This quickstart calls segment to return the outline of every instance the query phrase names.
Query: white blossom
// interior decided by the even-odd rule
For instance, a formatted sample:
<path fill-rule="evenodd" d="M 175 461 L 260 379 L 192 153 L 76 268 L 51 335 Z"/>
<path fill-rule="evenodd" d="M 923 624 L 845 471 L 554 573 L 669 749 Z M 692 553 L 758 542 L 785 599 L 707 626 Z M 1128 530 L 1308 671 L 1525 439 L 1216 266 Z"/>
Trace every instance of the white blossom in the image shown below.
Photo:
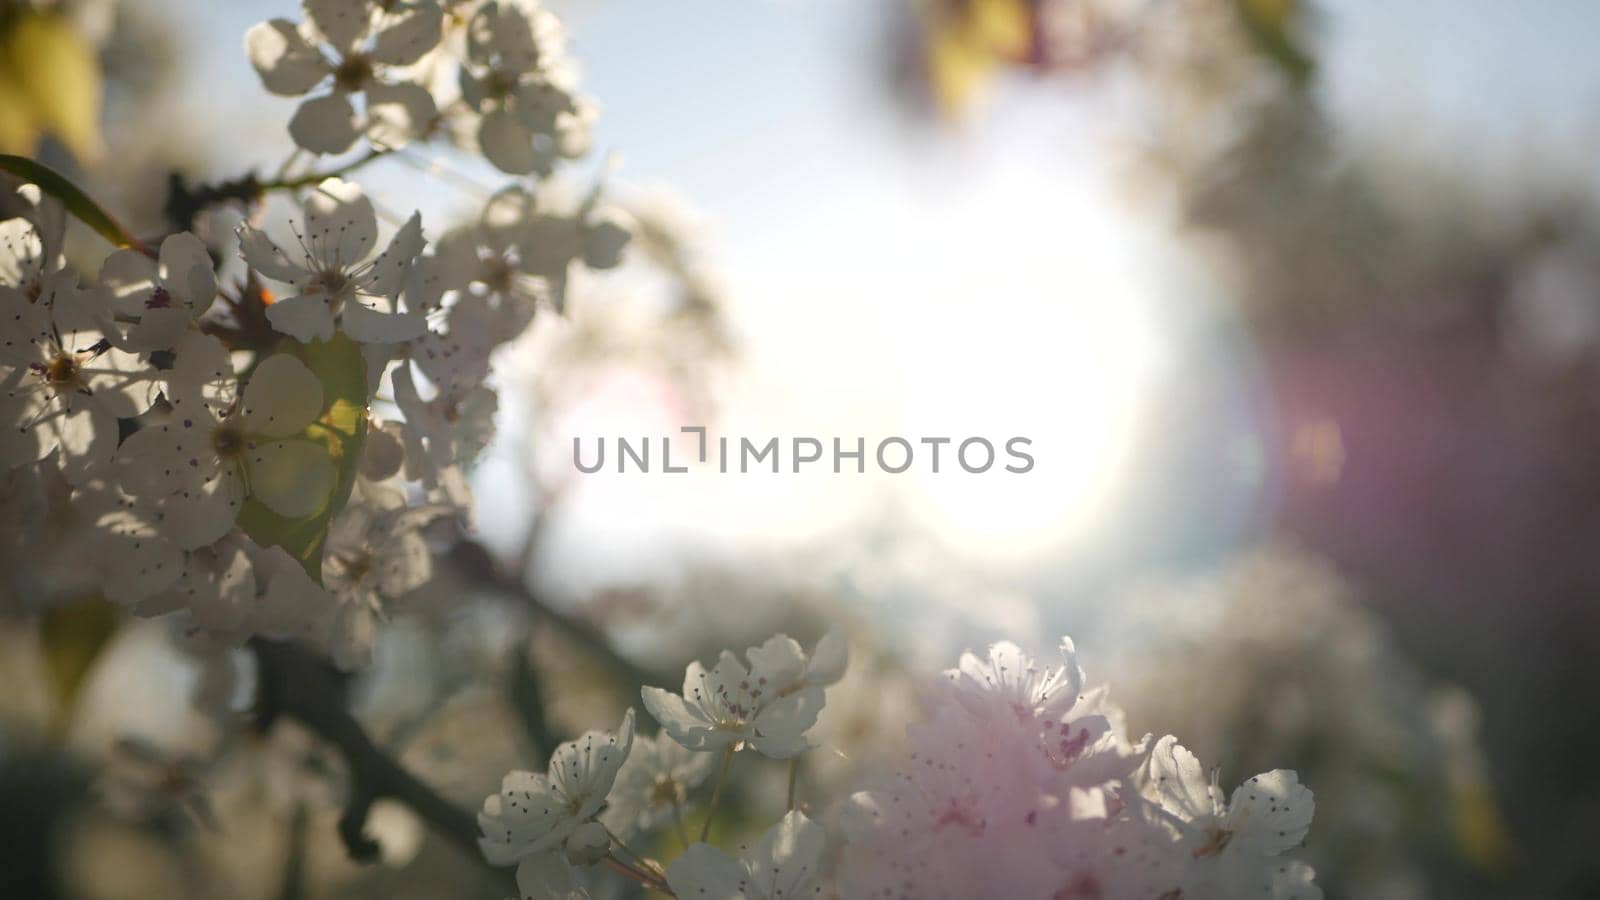
<path fill-rule="evenodd" d="M 420 313 L 397 310 L 398 296 L 413 261 L 425 244 L 418 213 L 413 215 L 396 233 L 386 248 L 375 255 L 378 222 L 371 202 L 356 184 L 328 178 L 307 198 L 303 213 L 304 232 L 294 231 L 300 252 L 297 259 L 286 253 L 264 233 L 244 223 L 239 230 L 240 250 L 246 262 L 264 276 L 291 285 L 298 293 L 269 305 L 266 315 L 274 328 L 301 341 L 332 339 L 337 317 L 341 331 L 356 341 L 384 344 L 400 343 L 421 336 L 427 324 Z"/>
<path fill-rule="evenodd" d="M 551 756 L 546 774 L 514 771 L 505 776 L 499 793 L 486 798 L 477 820 L 481 829 L 480 846 L 491 865 L 519 865 L 518 880 L 546 877 L 561 870 L 561 863 L 548 859 L 550 855 L 579 856 L 571 862 L 589 863 L 593 826 L 604 805 L 620 769 L 629 754 L 634 738 L 634 712 L 629 708 L 616 732 L 588 731 L 575 740 L 562 743 Z"/>
<path fill-rule="evenodd" d="M 335 604 L 333 635 L 339 651 L 335 660 L 349 669 L 363 665 L 370 656 L 376 625 L 385 601 L 394 600 L 426 583 L 432 575 L 432 555 L 420 529 L 446 510 L 431 506 L 407 506 L 403 491 L 388 485 L 359 482 L 355 494 L 330 525 L 323 553 L 322 576 Z"/>
<path fill-rule="evenodd" d="M 824 703 L 823 684 L 809 682 L 806 676 L 833 677 L 838 650 L 830 641 L 823 666 L 808 674 L 809 660 L 796 641 L 779 634 L 758 647 L 747 650 L 748 669 L 732 652 L 722 651 L 714 668 L 709 671 L 696 660 L 687 667 L 681 695 L 651 686 L 642 687 L 644 705 L 673 739 L 692 751 L 714 751 L 750 747 L 767 756 L 779 759 L 791 758 L 810 748 L 806 733 L 813 726 Z"/>
<path fill-rule="evenodd" d="M 192 331 L 180 344 L 166 386 L 172 414 L 164 421 L 152 422 L 127 438 L 117 452 L 124 483 L 133 494 L 160 505 L 162 531 L 189 550 L 215 541 L 232 528 L 246 496 L 254 496 L 275 513 L 291 519 L 306 516 L 324 507 L 334 486 L 336 471 L 325 447 L 299 436 L 323 411 L 323 392 L 320 380 L 290 352 L 270 355 L 258 364 L 241 390 L 228 353 L 216 339 Z"/>
<path fill-rule="evenodd" d="M 651 831 L 672 821 L 686 807 L 689 792 L 707 779 L 715 767 L 715 756 L 690 750 L 663 734 L 636 737 L 630 754 L 618 774 L 601 821 L 614 832 L 620 835 Z"/>
<path fill-rule="evenodd" d="M 154 394 L 152 377 L 136 357 L 115 347 L 106 335 L 111 325 L 102 293 L 79 290 L 75 274 L 61 270 L 48 276 L 39 295 L 31 300 L 17 290 L 0 291 L 0 459 L 0 465 L 9 466 L 33 462 L 56 450 L 68 481 L 77 484 L 104 470 L 117 446 L 119 418 L 130 418 L 146 410 Z"/>
<path fill-rule="evenodd" d="M 790 811 L 776 824 L 766 831 L 754 847 L 743 847 L 737 859 L 704 843 L 694 843 L 668 867 L 667 883 L 679 897 L 712 900 L 796 900 L 823 895 L 821 864 L 825 843 L 824 829 L 799 811 Z"/>
<path fill-rule="evenodd" d="M 466 63 L 460 70 L 461 97 L 482 115 L 477 128 L 478 145 L 485 157 L 502 171 L 514 174 L 549 174 L 558 159 L 578 157 L 588 150 L 592 108 L 575 94 L 570 69 L 560 57 L 565 39 L 559 21 L 534 3 L 491 0 L 481 6 L 469 24 Z"/>
<path fill-rule="evenodd" d="M 62 247 L 65 225 L 65 213 L 61 204 L 53 198 L 43 195 L 35 184 L 23 184 L 16 193 L 32 208 L 32 215 L 0 221 L 0 297 L 13 293 L 19 294 L 24 301 L 36 302 L 45 293 L 45 283 L 62 270 Z"/>
<path fill-rule="evenodd" d="M 439 43 L 443 15 L 437 4 L 429 0 L 376 3 L 365 0 L 304 0 L 303 6 L 310 23 L 302 25 L 280 18 L 257 24 L 247 32 L 244 46 L 266 90 L 286 97 L 306 94 L 327 83 L 331 89 L 303 101 L 288 125 L 291 136 L 302 149 L 321 154 L 338 154 L 350 149 L 365 129 L 385 146 L 398 146 L 430 129 L 437 115 L 435 100 L 426 88 L 409 80 L 401 70 L 417 62 Z M 351 97 L 362 96 L 367 120 L 359 118 Z"/>
<path fill-rule="evenodd" d="M 1191 860 L 1182 882 L 1182 897 L 1212 900 L 1259 896 L 1285 900 L 1320 900 L 1322 893 L 1312 882 L 1313 873 L 1308 865 L 1281 855 L 1303 843 L 1310 827 L 1315 805 L 1311 791 L 1299 783 L 1295 772 L 1279 769 L 1253 776 L 1240 785 L 1225 803 L 1214 774 L 1208 777 L 1196 757 L 1169 735 L 1156 742 L 1135 778 L 1144 797 L 1158 807 L 1176 830 L 1181 851 Z"/>
<path fill-rule="evenodd" d="M 124 249 L 114 252 L 101 267 L 100 284 L 111 292 L 113 309 L 119 316 L 134 323 L 118 342 L 124 349 L 140 352 L 171 349 L 178 343 L 193 319 L 205 313 L 214 299 L 218 288 L 214 266 L 204 244 L 190 232 L 180 232 L 167 237 L 162 243 L 157 262 L 136 251 Z"/>

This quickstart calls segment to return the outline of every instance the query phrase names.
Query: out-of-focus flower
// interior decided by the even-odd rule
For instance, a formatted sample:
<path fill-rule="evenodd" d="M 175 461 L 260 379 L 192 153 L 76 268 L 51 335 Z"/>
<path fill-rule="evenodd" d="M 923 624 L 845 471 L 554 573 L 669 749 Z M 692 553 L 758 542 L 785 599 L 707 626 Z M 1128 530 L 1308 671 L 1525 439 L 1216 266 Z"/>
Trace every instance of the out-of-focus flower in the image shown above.
<path fill-rule="evenodd" d="M 374 3 L 367 0 L 303 0 L 308 26 L 280 18 L 257 24 L 246 35 L 245 48 L 266 90 L 284 96 L 300 96 L 331 80 L 331 91 L 304 100 L 289 123 L 289 132 L 299 146 L 316 154 L 337 154 L 348 150 L 366 129 L 387 146 L 396 146 L 426 132 L 438 114 L 434 100 L 426 88 L 409 80 L 400 70 L 416 62 L 440 43 L 442 12 L 432 0 Z M 351 98 L 357 94 L 365 98 L 366 123 L 359 118 Z"/>
<path fill-rule="evenodd" d="M 680 815 L 687 802 L 689 791 L 703 783 L 715 767 L 715 757 L 689 750 L 665 735 L 636 737 L 631 753 L 618 774 L 601 821 L 614 832 L 624 836 L 636 832 L 648 832 L 664 825 Z"/>
<path fill-rule="evenodd" d="M 565 32 L 555 17 L 534 3 L 491 0 L 480 7 L 468 27 L 466 64 L 460 70 L 461 97 L 482 115 L 477 128 L 477 141 L 484 156 L 504 173 L 548 175 L 557 159 L 581 156 L 589 147 L 589 126 L 594 114 L 588 103 L 576 95 L 571 72 L 561 57 Z"/>
<path fill-rule="evenodd" d="M 1303 841 L 1312 810 L 1309 794 L 1290 773 L 1275 770 L 1248 782 L 1226 807 L 1210 783 L 1191 779 L 1200 769 L 1177 766 L 1172 738 L 1132 745 L 1122 734 L 1121 713 L 1099 690 L 1079 694 L 1082 678 L 1071 641 L 1063 641 L 1064 666 L 1044 669 L 1012 644 L 991 646 L 986 658 L 967 653 L 948 677 L 954 688 L 937 697 L 929 720 L 908 727 L 909 764 L 884 785 L 853 795 L 841 818 L 847 839 L 839 876 L 840 895 L 849 898 L 918 898 L 987 896 L 1160 898 L 1321 897 L 1308 866 L 1278 854 Z"/>
<path fill-rule="evenodd" d="M 350 669 L 363 665 L 370 655 L 376 622 L 385 601 L 392 601 L 426 583 L 432 574 L 432 555 L 420 529 L 449 510 L 431 506 L 408 507 L 402 490 L 389 485 L 358 482 L 356 495 L 331 524 L 323 553 L 322 580 L 336 602 L 335 631 L 339 637 L 334 644 L 342 650 L 337 662 Z"/>

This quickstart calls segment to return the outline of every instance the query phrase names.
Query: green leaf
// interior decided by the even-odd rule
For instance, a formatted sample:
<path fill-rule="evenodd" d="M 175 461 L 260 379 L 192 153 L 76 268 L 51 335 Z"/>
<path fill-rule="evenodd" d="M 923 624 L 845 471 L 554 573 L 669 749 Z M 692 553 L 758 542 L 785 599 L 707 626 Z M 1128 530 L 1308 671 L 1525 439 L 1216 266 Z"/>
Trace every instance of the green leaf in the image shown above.
<path fill-rule="evenodd" d="M 64 15 L 23 10 L 0 21 L 0 68 L 5 69 L 0 105 L 13 110 L 15 137 L 0 145 L 0 149 L 29 153 L 35 151 L 40 134 L 52 134 L 81 162 L 95 163 L 105 155 L 100 132 L 102 77 L 96 50 Z"/>
<path fill-rule="evenodd" d="M 322 415 L 301 435 L 326 447 L 339 474 L 334 489 L 323 508 L 306 517 L 291 519 L 277 514 L 253 497 L 247 498 L 239 515 L 239 526 L 261 546 L 279 546 L 298 559 L 311 577 L 319 581 L 322 550 L 332 517 L 346 505 L 358 471 L 366 431 L 368 404 L 365 363 L 359 345 L 338 333 L 332 340 L 303 344 L 286 338 L 279 346 L 305 363 L 322 382 L 325 403 Z"/>
<path fill-rule="evenodd" d="M 69 179 L 47 166 L 32 159 L 0 153 L 0 171 L 8 172 L 38 186 L 41 191 L 61 201 L 65 209 L 116 246 L 134 249 L 153 257 L 154 253 Z"/>
<path fill-rule="evenodd" d="M 46 668 L 57 693 L 59 718 L 63 721 L 70 714 L 86 676 L 115 632 L 119 622 L 116 608 L 102 600 L 95 599 L 48 608 L 41 620 L 41 638 Z"/>
<path fill-rule="evenodd" d="M 1235 4 L 1242 23 L 1258 51 L 1275 63 L 1297 87 L 1306 85 L 1315 69 L 1315 61 L 1300 43 L 1295 31 L 1302 23 L 1307 12 L 1305 0 L 1236 0 Z"/>

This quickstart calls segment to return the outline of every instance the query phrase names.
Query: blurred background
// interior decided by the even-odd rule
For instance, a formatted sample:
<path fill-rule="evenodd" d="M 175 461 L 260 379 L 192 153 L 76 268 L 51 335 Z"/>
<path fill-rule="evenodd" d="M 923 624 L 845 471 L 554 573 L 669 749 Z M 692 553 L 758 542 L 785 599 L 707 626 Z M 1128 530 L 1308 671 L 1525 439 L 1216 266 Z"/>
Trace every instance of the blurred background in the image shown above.
<path fill-rule="evenodd" d="M 566 186 L 574 196 L 599 177 L 642 224 L 623 270 L 577 283 L 567 319 L 546 319 L 500 359 L 498 430 L 478 465 L 477 544 L 518 587 L 444 591 L 391 611 L 374 668 L 350 685 L 355 710 L 381 741 L 452 797 L 474 807 L 507 767 L 537 765 L 542 740 L 612 721 L 639 679 L 671 684 L 684 662 L 782 630 L 811 639 L 830 621 L 852 629 L 855 670 L 823 714 L 829 749 L 807 777 L 841 793 L 871 771 L 916 713 L 914 679 L 1000 637 L 1042 653 L 1072 633 L 1092 682 L 1110 681 L 1136 732 L 1174 732 L 1232 781 L 1273 766 L 1296 767 L 1319 801 L 1308 853 L 1330 898 L 1580 898 L 1600 895 L 1600 770 L 1588 763 L 1600 729 L 1600 171 L 1591 152 L 1600 122 L 1599 9 L 1578 0 L 1513 5 L 1489 0 L 763 0 L 759 2 L 554 0 L 600 113 L 594 155 Z M 190 656 L 161 623 L 51 616 L 0 621 L 0 858 L 0 894 L 11 896 L 498 896 L 492 883 L 398 807 L 374 816 L 385 865 L 358 868 L 325 835 L 338 815 L 338 761 L 286 726 L 264 735 L 236 726 L 250 676 L 244 661 Z M 284 127 L 295 101 L 265 95 L 240 48 L 246 28 L 295 4 L 0 1 L 0 152 L 32 153 L 76 174 L 139 232 L 161 233 L 171 172 L 197 182 L 273 168 L 291 149 Z M 1032 473 L 791 474 L 577 475 L 568 460 L 573 437 L 661 435 L 695 423 L 727 436 L 1032 438 Z M 444 146 L 378 163 L 362 180 L 382 208 L 416 207 L 439 230 L 479 205 L 498 177 Z M 588 654 L 544 612 L 589 626 L 619 655 Z M 104 254 L 85 233 L 73 252 Z"/>

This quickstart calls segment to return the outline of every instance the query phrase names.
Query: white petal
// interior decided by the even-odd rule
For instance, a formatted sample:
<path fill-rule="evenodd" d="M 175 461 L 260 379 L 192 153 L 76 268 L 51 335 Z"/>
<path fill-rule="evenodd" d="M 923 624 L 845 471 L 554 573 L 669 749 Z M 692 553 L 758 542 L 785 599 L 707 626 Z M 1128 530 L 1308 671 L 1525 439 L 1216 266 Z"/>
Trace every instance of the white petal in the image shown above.
<path fill-rule="evenodd" d="M 398 474 L 404 459 L 403 447 L 397 435 L 398 427 L 396 423 L 379 423 L 375 420 L 369 424 L 363 450 L 361 475 L 365 478 L 374 481 L 384 481 Z"/>
<path fill-rule="evenodd" d="M 748 868 L 757 895 L 805 897 L 817 879 L 825 841 L 825 832 L 822 826 L 812 821 L 799 811 L 789 811 L 781 821 L 767 830 L 757 845 L 747 854 Z"/>
<path fill-rule="evenodd" d="M 357 184 L 333 178 L 323 180 L 307 199 L 305 206 L 305 239 L 316 261 L 326 268 L 346 270 L 365 260 L 375 249 L 377 238 L 377 222 L 374 207 Z"/>
<path fill-rule="evenodd" d="M 755 735 L 751 741 L 753 747 L 764 755 L 776 759 L 792 758 L 810 748 L 806 733 L 815 723 L 824 703 L 824 693 L 821 687 L 807 687 L 763 708 L 756 716 L 754 722 Z"/>
<path fill-rule="evenodd" d="M 516 881 L 519 894 L 524 897 L 546 900 L 589 900 L 590 893 L 578 884 L 572 865 L 558 852 L 545 852 L 528 855 L 520 860 L 516 872 Z"/>
<path fill-rule="evenodd" d="M 829 629 L 816 645 L 807 664 L 805 679 L 807 684 L 825 686 L 837 683 L 843 676 L 848 663 L 848 643 L 841 629 L 835 626 Z"/>
<path fill-rule="evenodd" d="M 496 109 L 483 117 L 479 124 L 478 139 L 483 155 L 500 170 L 509 174 L 525 174 L 534 170 L 539 161 L 539 156 L 533 148 L 533 132 L 515 116 L 504 109 Z"/>
<path fill-rule="evenodd" d="M 322 411 L 324 398 L 322 382 L 300 360 L 288 353 L 279 353 L 268 357 L 257 366 L 244 389 L 244 419 L 247 432 L 275 437 L 288 437 L 302 432 Z"/>
<path fill-rule="evenodd" d="M 631 239 L 629 220 L 619 211 L 607 210 L 598 221 L 590 225 L 585 236 L 583 253 L 585 264 L 594 269 L 608 269 L 617 266 L 621 261 L 623 249 Z"/>
<path fill-rule="evenodd" d="M 429 2 L 402 7 L 396 12 L 384 17 L 381 30 L 375 37 L 373 47 L 369 55 L 374 61 L 395 65 L 408 65 L 415 62 L 440 43 L 443 15 L 442 11 L 435 3 Z"/>
<path fill-rule="evenodd" d="M 366 0 L 302 0 L 303 9 L 318 31 L 339 50 L 349 50 L 367 33 L 371 24 L 373 4 Z"/>
<path fill-rule="evenodd" d="M 296 296 L 280 300 L 267 307 L 266 316 L 273 328 L 302 342 L 331 340 L 335 331 L 333 314 L 326 296 L 313 294 Z"/>
<path fill-rule="evenodd" d="M 362 292 L 381 297 L 394 297 L 399 293 L 407 273 L 426 243 L 420 222 L 420 213 L 414 213 L 397 231 L 386 248 L 374 261 L 372 270 L 362 286 Z"/>
<path fill-rule="evenodd" d="M 325 448 L 311 441 L 291 439 L 259 446 L 246 463 L 251 493 L 271 510 L 286 518 L 297 519 L 308 516 L 324 507 L 335 485 L 337 475 L 334 465 Z"/>
<path fill-rule="evenodd" d="M 1158 740 L 1134 777 L 1144 796 L 1184 823 L 1218 814 L 1221 808 L 1220 798 L 1195 755 L 1177 742 L 1175 737 L 1167 735 Z"/>
<path fill-rule="evenodd" d="M 164 515 L 159 524 L 161 532 L 184 549 L 193 549 L 215 543 L 233 528 L 244 496 L 244 487 L 235 469 L 231 466 L 219 470 L 214 478 L 195 489 L 168 497 L 158 505 Z"/>
<path fill-rule="evenodd" d="M 174 348 L 187 332 L 191 317 L 187 308 L 179 307 L 148 309 L 129 330 L 121 345 L 126 350 L 140 353 Z"/>
<path fill-rule="evenodd" d="M 212 260 L 204 243 L 190 232 L 178 232 L 165 239 L 160 247 L 160 275 L 163 283 L 174 296 L 192 308 L 194 315 L 205 313 L 216 293 L 218 285 Z"/>
<path fill-rule="evenodd" d="M 59 449 L 62 474 L 70 484 L 78 485 L 92 478 L 109 474 L 110 464 L 117 447 L 118 427 L 116 419 L 93 408 L 80 408 L 71 412 L 47 417 L 36 426 L 45 432 L 44 442 L 47 447 L 53 444 Z"/>
<path fill-rule="evenodd" d="M 175 413 L 189 415 L 208 411 L 214 417 L 221 417 L 238 399 L 238 385 L 229 351 L 217 338 L 195 331 L 189 331 L 184 334 L 175 348 L 175 357 L 172 369 L 168 372 L 169 400 L 175 405 Z M 204 406 L 204 410 L 189 407 Z"/>
<path fill-rule="evenodd" d="M 250 60 L 268 92 L 285 96 L 295 96 L 307 92 L 331 72 L 325 57 L 306 41 L 293 22 L 280 18 L 254 25 L 246 34 L 245 45 Z"/>
<path fill-rule="evenodd" d="M 240 224 L 238 234 L 241 254 L 247 264 L 265 277 L 285 283 L 298 284 L 310 275 L 305 267 L 292 261 L 265 233 L 246 224 Z"/>
<path fill-rule="evenodd" d="M 336 91 L 329 94 L 310 98 L 301 103 L 288 124 L 290 135 L 298 146 L 310 152 L 320 154 L 338 154 L 349 150 L 359 136 L 359 126 L 355 111 L 348 96 L 342 92 Z"/>
<path fill-rule="evenodd" d="M 426 318 L 420 314 L 407 312 L 387 313 L 368 306 L 380 302 L 366 297 L 358 297 L 345 305 L 343 312 L 342 329 L 346 335 L 355 340 L 363 343 L 396 344 L 407 342 L 421 336 L 427 329 Z"/>
<path fill-rule="evenodd" d="M 378 83 L 366 88 L 367 133 L 376 143 L 393 148 L 402 147 L 413 139 L 424 137 L 433 127 L 438 117 L 437 107 L 430 92 L 418 84 L 408 82 L 393 85 Z"/>
<path fill-rule="evenodd" d="M 744 900 L 747 896 L 743 889 L 747 874 L 745 867 L 737 860 L 704 843 L 695 843 L 670 864 L 667 870 L 667 882 L 677 896 L 702 900 Z"/>
<path fill-rule="evenodd" d="M 149 298 L 157 276 L 156 264 L 142 253 L 129 249 L 121 249 L 110 254 L 102 265 L 98 279 L 101 286 L 109 290 L 113 307 L 118 314 L 136 317 L 143 314 L 146 302 Z"/>
<path fill-rule="evenodd" d="M 1228 826 L 1233 835 L 1229 850 L 1263 856 L 1276 855 L 1301 844 L 1309 831 L 1315 808 L 1312 792 L 1300 783 L 1295 771 L 1279 769 L 1257 775 L 1249 779 L 1234 791 L 1228 806 Z"/>

